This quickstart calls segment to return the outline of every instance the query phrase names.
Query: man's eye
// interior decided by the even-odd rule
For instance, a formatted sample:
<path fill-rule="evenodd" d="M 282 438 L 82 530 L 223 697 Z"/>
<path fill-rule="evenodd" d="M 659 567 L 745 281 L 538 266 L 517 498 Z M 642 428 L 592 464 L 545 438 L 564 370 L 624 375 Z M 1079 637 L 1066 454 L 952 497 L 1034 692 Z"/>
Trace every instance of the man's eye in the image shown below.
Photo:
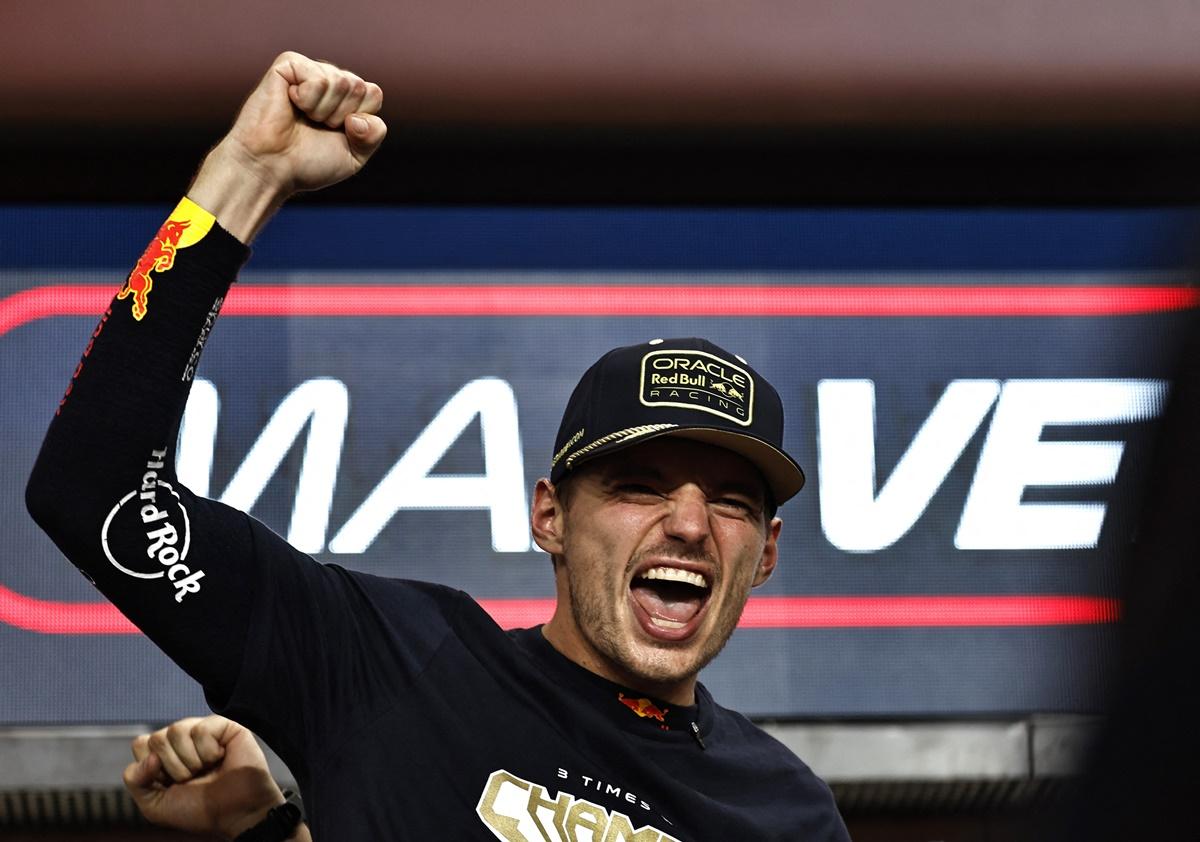
<path fill-rule="evenodd" d="M 714 505 L 724 509 L 734 511 L 740 514 L 751 514 L 756 511 L 756 507 L 748 501 L 739 498 L 723 497 L 714 501 Z"/>
<path fill-rule="evenodd" d="M 617 485 L 617 491 L 625 496 L 642 497 L 652 496 L 653 497 L 661 497 L 661 494 L 655 489 L 647 485 L 631 483 Z"/>

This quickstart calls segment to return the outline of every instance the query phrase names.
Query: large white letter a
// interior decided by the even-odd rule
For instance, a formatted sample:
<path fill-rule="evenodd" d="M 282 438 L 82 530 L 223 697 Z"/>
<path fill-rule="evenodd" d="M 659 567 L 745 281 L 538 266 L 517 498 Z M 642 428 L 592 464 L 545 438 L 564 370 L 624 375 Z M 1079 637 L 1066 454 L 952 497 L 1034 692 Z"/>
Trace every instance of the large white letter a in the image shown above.
<path fill-rule="evenodd" d="M 367 549 L 399 509 L 489 509 L 493 549 L 499 552 L 526 552 L 530 548 L 523 462 L 515 397 L 508 382 L 492 377 L 469 381 L 448 401 L 329 543 L 331 553 L 361 553 Z M 429 474 L 478 413 L 480 417 L 485 471 L 484 475 L 433 475 Z"/>

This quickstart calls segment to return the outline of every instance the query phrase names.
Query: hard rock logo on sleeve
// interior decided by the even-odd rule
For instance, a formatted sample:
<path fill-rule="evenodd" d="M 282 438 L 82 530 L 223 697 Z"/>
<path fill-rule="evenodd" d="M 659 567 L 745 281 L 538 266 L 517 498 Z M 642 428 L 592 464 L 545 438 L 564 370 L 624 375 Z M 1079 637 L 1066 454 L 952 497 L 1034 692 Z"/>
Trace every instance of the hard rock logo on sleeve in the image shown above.
<path fill-rule="evenodd" d="M 646 406 L 669 406 L 706 412 L 723 417 L 742 426 L 749 426 L 753 421 L 754 382 L 750 373 L 733 362 L 703 351 L 683 349 L 656 351 L 647 354 L 641 359 L 640 402 Z"/>
<path fill-rule="evenodd" d="M 119 300 L 132 299 L 132 314 L 135 320 L 140 321 L 146 316 L 149 306 L 149 297 L 153 288 L 155 276 L 168 271 L 173 267 L 177 250 L 196 244 L 211 230 L 215 220 L 214 216 L 185 197 L 180 202 L 160 228 L 132 269 L 124 285 L 115 297 Z"/>
<path fill-rule="evenodd" d="M 190 546 L 190 518 L 175 489 L 167 482 L 159 478 L 166 456 L 166 448 L 152 451 L 139 486 L 125 494 L 111 509 L 102 526 L 101 542 L 104 553 L 112 565 L 128 576 L 140 579 L 167 579 L 175 588 L 175 602 L 181 602 L 186 595 L 199 592 L 204 571 L 191 568 L 186 562 Z"/>

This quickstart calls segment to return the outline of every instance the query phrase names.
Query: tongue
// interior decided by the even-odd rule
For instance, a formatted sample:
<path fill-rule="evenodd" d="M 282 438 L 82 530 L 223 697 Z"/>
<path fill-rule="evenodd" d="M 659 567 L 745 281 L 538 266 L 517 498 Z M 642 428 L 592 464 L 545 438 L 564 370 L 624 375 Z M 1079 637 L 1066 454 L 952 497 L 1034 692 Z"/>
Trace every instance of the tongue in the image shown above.
<path fill-rule="evenodd" d="M 631 588 L 633 597 L 637 602 L 650 616 L 681 623 L 687 623 L 698 613 L 704 602 L 705 593 L 689 585 L 658 582 L 652 585 L 647 582 L 636 582 Z"/>

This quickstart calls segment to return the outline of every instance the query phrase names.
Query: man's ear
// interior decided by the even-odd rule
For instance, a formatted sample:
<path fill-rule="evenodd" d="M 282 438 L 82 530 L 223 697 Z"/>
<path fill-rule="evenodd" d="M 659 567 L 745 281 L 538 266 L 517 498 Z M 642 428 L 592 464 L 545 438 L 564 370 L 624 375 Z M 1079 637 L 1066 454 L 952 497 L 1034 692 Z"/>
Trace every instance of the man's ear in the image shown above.
<path fill-rule="evenodd" d="M 531 532 L 539 547 L 552 555 L 563 555 L 563 531 L 564 511 L 553 484 L 546 478 L 540 478 L 535 486 L 530 518 Z"/>
<path fill-rule="evenodd" d="M 761 558 L 753 582 L 753 587 L 757 587 L 765 583 L 775 570 L 778 560 L 778 541 L 783 521 L 779 518 L 775 518 L 768 524 L 766 540 Z"/>

